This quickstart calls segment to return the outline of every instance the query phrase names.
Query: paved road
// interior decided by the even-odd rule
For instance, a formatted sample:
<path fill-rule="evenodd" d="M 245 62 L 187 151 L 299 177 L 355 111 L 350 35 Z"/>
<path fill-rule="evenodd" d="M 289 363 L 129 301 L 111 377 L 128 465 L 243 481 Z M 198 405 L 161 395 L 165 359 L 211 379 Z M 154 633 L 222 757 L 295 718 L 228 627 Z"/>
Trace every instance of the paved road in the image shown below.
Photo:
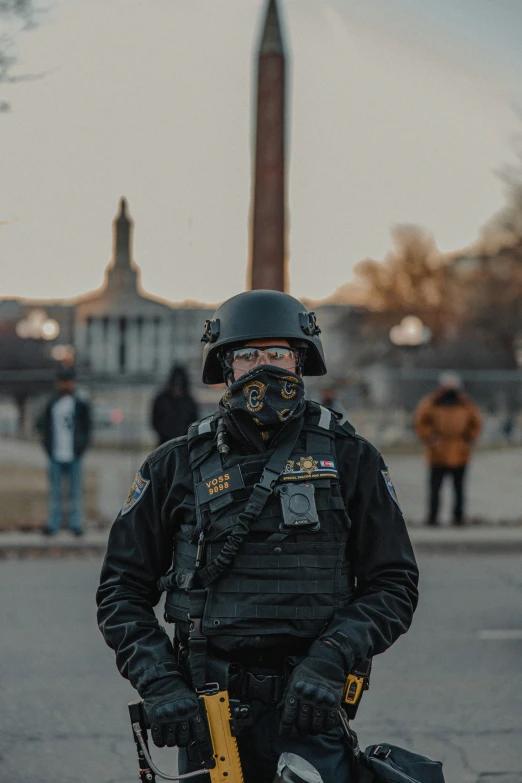
<path fill-rule="evenodd" d="M 522 629 L 520 559 L 516 556 L 422 555 L 422 598 L 413 629 L 375 663 L 371 691 L 366 695 L 356 725 L 362 745 L 387 740 L 443 760 L 447 783 L 520 783 L 522 779 L 522 639 L 481 639 L 481 630 Z M 135 755 L 125 707 L 135 693 L 116 673 L 112 652 L 106 649 L 95 624 L 93 597 L 100 565 L 96 558 L 44 559 L 2 562 L 0 573 L 1 683 L 0 779 L 5 783 L 125 783 L 136 779 Z M 165 768 L 172 760 L 172 750 L 157 753 Z"/>

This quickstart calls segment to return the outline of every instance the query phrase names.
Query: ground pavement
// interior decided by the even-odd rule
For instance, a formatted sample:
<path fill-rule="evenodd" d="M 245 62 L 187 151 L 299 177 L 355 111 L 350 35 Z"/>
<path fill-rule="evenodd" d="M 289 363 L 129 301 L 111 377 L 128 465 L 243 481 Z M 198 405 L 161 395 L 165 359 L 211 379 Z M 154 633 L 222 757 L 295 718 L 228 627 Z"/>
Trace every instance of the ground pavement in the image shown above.
<path fill-rule="evenodd" d="M 520 687 L 522 659 L 522 620 L 520 610 L 521 569 L 519 556 L 504 554 L 420 554 L 421 598 L 412 629 L 385 654 L 375 659 L 371 688 L 364 698 L 355 727 L 363 746 L 387 740 L 443 761 L 447 783 L 521 783 L 522 693 Z M 0 735 L 0 778 L 3 783 L 127 783 L 137 778 L 137 764 L 125 706 L 136 694 L 117 673 L 113 654 L 105 645 L 96 626 L 94 598 L 100 567 L 100 557 L 19 559 L 3 562 L 0 571 L 2 645 L 0 649 L 2 728 Z M 166 749 L 153 754 L 161 766 L 174 773 L 175 753 Z"/>

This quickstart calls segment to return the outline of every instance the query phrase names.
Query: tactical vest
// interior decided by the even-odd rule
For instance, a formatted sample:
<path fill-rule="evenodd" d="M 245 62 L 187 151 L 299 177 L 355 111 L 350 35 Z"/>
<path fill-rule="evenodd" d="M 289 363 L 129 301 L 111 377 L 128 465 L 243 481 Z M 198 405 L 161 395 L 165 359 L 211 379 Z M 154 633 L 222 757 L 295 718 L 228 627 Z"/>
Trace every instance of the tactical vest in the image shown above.
<path fill-rule="evenodd" d="M 314 487 L 319 528 L 285 528 L 280 498 L 271 494 L 260 516 L 252 525 L 230 567 L 206 588 L 201 624 L 202 633 L 207 637 L 276 635 L 285 634 L 308 638 L 317 638 L 339 608 L 349 604 L 355 589 L 346 550 L 350 524 L 342 497 L 335 447 L 335 419 L 331 412 L 314 403 L 308 403 L 301 434 L 278 482 L 279 487 L 304 482 Z M 272 452 L 243 456 L 230 452 L 224 457 L 218 453 L 215 442 L 216 417 L 211 417 L 193 425 L 189 430 L 189 455 L 194 477 L 197 514 L 178 527 L 175 535 L 172 571 L 161 581 L 166 592 L 166 619 L 184 627 L 191 611 L 189 603 L 196 570 L 217 557 L 242 511 Z"/>

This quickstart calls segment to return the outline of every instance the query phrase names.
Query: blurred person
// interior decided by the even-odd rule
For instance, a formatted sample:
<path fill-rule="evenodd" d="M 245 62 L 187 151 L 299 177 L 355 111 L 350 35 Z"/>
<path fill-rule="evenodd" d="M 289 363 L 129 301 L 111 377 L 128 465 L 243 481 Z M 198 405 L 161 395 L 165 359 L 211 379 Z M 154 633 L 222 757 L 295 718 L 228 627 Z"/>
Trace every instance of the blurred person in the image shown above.
<path fill-rule="evenodd" d="M 196 757 L 205 737 L 196 694 L 211 680 L 250 707 L 251 718 L 237 738 L 246 782 L 272 783 L 280 752 L 296 752 L 316 767 L 325 781 L 352 781 L 351 760 L 338 719 L 345 681 L 355 664 L 383 652 L 409 628 L 417 602 L 418 569 L 389 472 L 379 452 L 329 410 L 305 398 L 303 376 L 325 375 L 326 367 L 316 318 L 295 298 L 277 291 L 255 290 L 227 299 L 205 325 L 202 382 L 227 385 L 217 412 L 191 425 L 187 434 L 161 446 L 146 459 L 112 528 L 97 595 L 99 627 L 108 645 L 115 650 L 118 670 L 139 691 L 155 745 L 179 746 L 179 772 L 197 768 Z M 165 620 L 175 626 L 169 635 L 153 613 L 162 591 L 166 591 Z"/>
<path fill-rule="evenodd" d="M 176 365 L 172 367 L 166 387 L 156 396 L 153 403 L 151 421 L 152 427 L 158 435 L 158 446 L 181 435 L 185 435 L 189 426 L 199 418 L 198 406 L 190 392 L 188 375 L 184 367 Z"/>
<path fill-rule="evenodd" d="M 346 418 L 346 412 L 344 408 L 337 398 L 334 386 L 326 387 L 322 392 L 321 397 L 321 404 L 325 407 L 330 409 L 337 413 L 341 414 L 342 418 Z"/>
<path fill-rule="evenodd" d="M 74 535 L 79 536 L 83 535 L 83 523 L 82 494 L 83 472 L 82 457 L 90 442 L 92 427 L 91 407 L 89 403 L 76 394 L 76 375 L 73 368 L 62 368 L 57 373 L 56 393 L 47 403 L 38 421 L 37 426 L 43 446 L 49 457 L 49 515 L 44 535 L 54 535 L 61 528 L 62 508 L 62 483 L 64 478 L 68 479 L 70 509 L 69 528 Z"/>
<path fill-rule="evenodd" d="M 515 426 L 515 416 L 513 412 L 509 411 L 506 415 L 501 425 L 501 430 L 503 435 L 508 443 L 512 442 Z"/>
<path fill-rule="evenodd" d="M 479 437 L 482 423 L 482 418 L 476 404 L 463 392 L 461 378 L 457 373 L 445 372 L 440 375 L 437 389 L 419 402 L 414 415 L 414 423 L 418 436 L 425 446 L 426 459 L 429 465 L 429 504 L 427 525 L 438 525 L 439 500 L 442 483 L 446 476 L 452 476 L 454 489 L 453 525 L 464 525 L 464 484 L 467 466 L 470 460 L 472 446 Z"/>

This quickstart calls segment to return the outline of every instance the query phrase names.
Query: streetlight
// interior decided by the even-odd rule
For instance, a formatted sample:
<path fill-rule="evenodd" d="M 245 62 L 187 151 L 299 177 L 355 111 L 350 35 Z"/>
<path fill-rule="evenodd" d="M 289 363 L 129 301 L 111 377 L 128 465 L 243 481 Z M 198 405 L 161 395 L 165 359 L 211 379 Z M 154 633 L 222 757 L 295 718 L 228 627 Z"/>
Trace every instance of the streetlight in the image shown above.
<path fill-rule="evenodd" d="M 23 339 L 43 339 L 49 341 L 56 339 L 60 332 L 60 324 L 54 319 L 48 318 L 46 312 L 41 309 L 36 309 L 29 312 L 26 317 L 17 323 L 15 328 L 17 335 Z"/>
<path fill-rule="evenodd" d="M 395 345 L 400 346 L 417 347 L 428 342 L 431 338 L 431 331 L 422 321 L 419 317 L 412 315 L 408 315 L 403 318 L 400 324 L 394 326 L 390 329 L 389 336 L 391 342 Z"/>

